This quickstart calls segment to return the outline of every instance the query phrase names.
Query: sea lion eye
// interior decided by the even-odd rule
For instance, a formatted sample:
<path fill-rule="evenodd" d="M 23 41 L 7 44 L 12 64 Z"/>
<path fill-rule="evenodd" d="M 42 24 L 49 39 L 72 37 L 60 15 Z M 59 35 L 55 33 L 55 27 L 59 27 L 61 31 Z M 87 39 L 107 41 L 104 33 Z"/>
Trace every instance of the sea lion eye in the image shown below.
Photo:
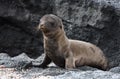
<path fill-rule="evenodd" d="M 54 26 L 54 23 L 52 22 L 49 23 L 51 24 L 49 25 Z"/>

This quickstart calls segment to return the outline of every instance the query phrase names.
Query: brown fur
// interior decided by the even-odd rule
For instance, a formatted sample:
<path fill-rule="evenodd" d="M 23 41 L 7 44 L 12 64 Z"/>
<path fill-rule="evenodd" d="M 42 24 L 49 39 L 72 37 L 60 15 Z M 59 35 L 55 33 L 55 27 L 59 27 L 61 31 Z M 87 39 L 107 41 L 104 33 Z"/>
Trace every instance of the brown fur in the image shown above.
<path fill-rule="evenodd" d="M 46 55 L 42 64 L 37 67 L 46 67 L 52 60 L 57 66 L 62 67 L 68 69 L 77 68 L 75 67 L 85 66 L 85 65 L 94 67 L 105 70 L 107 69 L 107 60 L 103 53 L 99 48 L 92 44 L 87 42 L 75 40 L 68 39 L 66 36 L 62 22 L 60 18 L 54 15 L 50 14 L 43 16 L 40 21 L 39 28 L 42 31 L 44 39 L 44 49 L 45 55 Z"/>

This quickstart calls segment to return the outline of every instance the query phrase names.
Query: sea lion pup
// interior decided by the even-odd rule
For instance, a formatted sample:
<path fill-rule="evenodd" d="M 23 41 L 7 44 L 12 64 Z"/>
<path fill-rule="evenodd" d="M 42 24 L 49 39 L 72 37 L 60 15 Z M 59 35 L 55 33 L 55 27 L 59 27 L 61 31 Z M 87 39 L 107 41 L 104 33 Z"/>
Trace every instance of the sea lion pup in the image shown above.
<path fill-rule="evenodd" d="M 44 39 L 44 47 L 45 57 L 41 65 L 40 65 L 36 67 L 41 67 L 43 68 L 48 67 L 46 66 L 52 62 L 54 62 L 57 66 L 68 69 L 71 69 L 82 66 L 90 66 L 95 67 L 104 70 L 108 69 L 107 68 L 107 60 L 105 56 L 101 50 L 99 48 L 92 44 L 87 42 L 75 40 L 68 39 L 65 33 L 62 21 L 60 18 L 52 14 L 46 14 L 48 15 L 44 15 L 40 20 L 39 29 L 42 31 Z"/>

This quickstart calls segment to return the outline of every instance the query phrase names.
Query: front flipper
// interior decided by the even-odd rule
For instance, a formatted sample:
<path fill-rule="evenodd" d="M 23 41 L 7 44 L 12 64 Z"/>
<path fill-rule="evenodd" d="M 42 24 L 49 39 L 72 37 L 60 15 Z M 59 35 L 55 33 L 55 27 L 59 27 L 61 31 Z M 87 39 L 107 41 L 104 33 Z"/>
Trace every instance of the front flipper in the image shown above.
<path fill-rule="evenodd" d="M 68 69 L 74 69 L 75 67 L 75 63 L 72 52 L 71 52 L 66 53 L 68 54 L 65 59 L 65 68 Z"/>

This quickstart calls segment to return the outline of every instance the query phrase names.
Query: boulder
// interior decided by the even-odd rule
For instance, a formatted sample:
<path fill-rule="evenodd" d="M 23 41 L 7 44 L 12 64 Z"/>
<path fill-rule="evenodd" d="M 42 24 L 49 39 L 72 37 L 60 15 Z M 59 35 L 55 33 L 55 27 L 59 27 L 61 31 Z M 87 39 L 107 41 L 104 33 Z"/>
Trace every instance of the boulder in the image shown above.
<path fill-rule="evenodd" d="M 24 52 L 28 55 L 33 58 L 35 58 L 41 55 L 42 52 L 43 54 L 43 47 L 42 36 L 41 32 L 37 31 L 37 27 L 39 22 L 40 17 L 48 13 L 52 13 L 52 7 L 49 3 L 49 0 L 43 1 L 45 0 L 28 0 L 30 1 L 22 0 L 9 0 L 11 1 L 5 0 L 1 0 L 0 3 L 0 52 L 5 52 L 9 54 L 11 56 L 15 56 L 20 54 Z"/>
<path fill-rule="evenodd" d="M 65 28 L 68 36 L 69 38 L 81 40 L 90 42 L 96 45 L 102 49 L 107 57 L 108 57 L 110 64 L 110 66 L 118 66 L 120 61 L 119 56 L 120 58 L 120 34 L 120 1 L 118 0 L 68 0 L 55 0 L 55 11 L 54 11 L 56 15 L 62 18 L 65 24 Z"/>

